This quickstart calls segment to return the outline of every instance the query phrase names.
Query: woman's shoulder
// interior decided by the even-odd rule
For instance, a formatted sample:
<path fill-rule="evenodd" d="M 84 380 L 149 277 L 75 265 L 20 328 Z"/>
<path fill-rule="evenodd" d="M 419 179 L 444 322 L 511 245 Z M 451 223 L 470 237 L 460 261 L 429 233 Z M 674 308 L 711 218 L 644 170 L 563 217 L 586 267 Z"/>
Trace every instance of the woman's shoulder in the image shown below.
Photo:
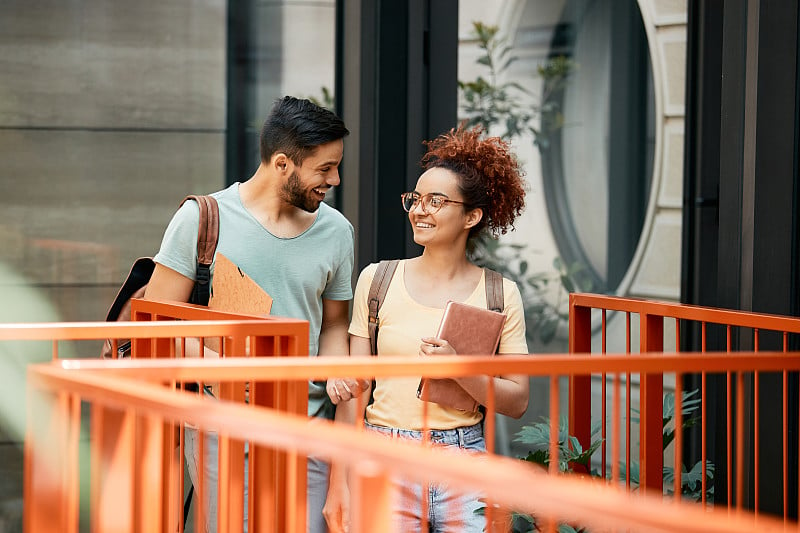
<path fill-rule="evenodd" d="M 511 292 L 520 294 L 519 287 L 516 282 L 512 279 L 504 276 L 503 278 L 503 286 L 504 292 Z"/>
<path fill-rule="evenodd" d="M 379 267 L 383 264 L 389 265 L 391 263 L 396 263 L 396 268 L 402 265 L 406 260 L 403 259 L 399 260 L 384 260 L 377 262 L 369 264 L 362 269 L 360 273 L 359 280 L 364 279 L 372 280 L 377 272 Z"/>
<path fill-rule="evenodd" d="M 489 280 L 489 272 L 494 272 L 499 275 L 502 280 L 502 284 L 504 293 L 514 293 L 519 294 L 520 292 L 517 283 L 513 279 L 503 276 L 501 272 L 484 267 L 484 273 L 485 279 L 488 284 Z"/>
<path fill-rule="evenodd" d="M 378 266 L 378 263 L 370 263 L 360 271 L 360 278 L 367 278 L 372 279 L 374 276 Z"/>
<path fill-rule="evenodd" d="M 502 283 L 502 287 L 504 303 L 504 307 L 508 308 L 509 304 L 513 306 L 520 305 L 522 300 L 521 293 L 518 284 L 512 279 L 501 275 Z M 488 278 L 484 282 L 489 283 Z"/>
<path fill-rule="evenodd" d="M 406 259 L 388 259 L 375 263 L 371 263 L 364 267 L 358 277 L 358 284 L 361 285 L 365 283 L 372 284 L 372 281 L 378 272 L 378 268 L 384 265 L 390 267 L 390 263 L 395 263 L 395 269 L 393 272 L 389 267 L 381 276 L 384 277 L 391 273 L 391 275 L 388 279 L 389 282 L 394 278 L 395 273 L 403 269 L 403 265 L 406 261 Z"/>

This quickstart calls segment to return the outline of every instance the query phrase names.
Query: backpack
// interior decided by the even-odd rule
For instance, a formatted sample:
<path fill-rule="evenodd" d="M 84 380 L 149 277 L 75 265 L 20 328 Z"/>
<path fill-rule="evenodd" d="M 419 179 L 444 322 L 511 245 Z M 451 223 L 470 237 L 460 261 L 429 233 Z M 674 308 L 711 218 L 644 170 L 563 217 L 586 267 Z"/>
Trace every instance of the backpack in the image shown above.
<path fill-rule="evenodd" d="M 219 211 L 216 199 L 211 196 L 189 195 L 179 205 L 190 199 L 198 203 L 200 210 L 200 219 L 197 246 L 197 256 L 196 279 L 189 303 L 207 305 L 210 297 L 210 268 L 213 261 L 219 235 Z M 153 258 L 143 257 L 135 261 L 128 275 L 113 301 L 107 313 L 106 321 L 129 321 L 131 316 L 131 298 L 142 298 L 155 268 Z M 117 358 L 128 357 L 131 353 L 131 340 L 119 339 L 116 354 Z M 112 339 L 106 339 L 101 352 L 101 358 L 112 358 Z"/>
<path fill-rule="evenodd" d="M 379 263 L 371 284 L 368 297 L 369 316 L 368 327 L 372 355 L 377 356 L 377 336 L 379 328 L 378 312 L 382 304 L 398 264 L 400 260 L 384 260 Z M 436 402 L 455 407 L 459 409 L 475 411 L 479 410 L 485 414 L 484 408 L 476 402 L 459 386 L 450 380 L 438 380 L 438 392 Z M 504 306 L 503 279 L 500 273 L 484 267 L 487 308 L 493 311 L 502 313 Z M 417 396 L 421 398 L 422 390 L 422 380 L 417 391 Z M 374 391 L 375 380 L 371 385 Z M 372 394 L 369 403 L 373 400 Z M 463 407 L 469 404 L 471 407 Z"/>
<path fill-rule="evenodd" d="M 382 304 L 398 264 L 400 260 L 384 260 L 379 262 L 377 269 L 370 286 L 368 298 L 369 316 L 368 327 L 372 356 L 377 355 L 377 336 L 379 328 L 378 312 Z M 504 307 L 503 279 L 500 273 L 484 267 L 487 308 L 494 311 L 502 312 Z"/>

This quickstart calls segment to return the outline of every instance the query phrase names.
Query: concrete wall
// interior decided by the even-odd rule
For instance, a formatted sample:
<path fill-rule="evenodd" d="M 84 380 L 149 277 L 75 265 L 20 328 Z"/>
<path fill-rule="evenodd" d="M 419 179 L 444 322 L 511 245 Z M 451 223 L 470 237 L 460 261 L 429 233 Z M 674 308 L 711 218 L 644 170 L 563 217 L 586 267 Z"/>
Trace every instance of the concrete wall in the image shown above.
<path fill-rule="evenodd" d="M 55 303 L 63 320 L 102 320 L 112 297 L 135 258 L 156 253 L 166 225 L 185 194 L 211 192 L 225 186 L 226 72 L 227 5 L 222 0 L 113 2 L 93 0 L 75 2 L 10 0 L 0 6 L 0 237 L 1 260 Z M 253 117 L 248 126 L 257 132 L 273 100 L 282 94 L 321 97 L 321 86 L 333 87 L 335 1 L 313 3 L 294 1 L 259 3 L 253 9 L 254 48 L 245 52 L 253 63 Z"/>
<path fill-rule="evenodd" d="M 133 2 L 100 0 L 7 0 L 0 3 L 0 304 L 0 322 L 101 320 L 134 259 L 156 253 L 167 223 L 185 194 L 214 192 L 224 186 L 227 89 L 227 2 L 220 0 L 138 0 Z M 320 86 L 333 87 L 335 0 L 307 1 L 254 2 L 251 23 L 256 36 L 252 50 L 240 50 L 252 63 L 252 120 L 247 124 L 257 132 L 273 100 L 280 95 L 321 96 Z M 10 343 L 0 343 L 0 403 L 11 411 L 0 409 L 0 531 L 21 531 L 22 464 L 20 443 L 22 422 L 11 415 L 24 413 L 24 376 L 26 364 L 49 358 L 45 354 Z M 61 356 L 94 357 L 100 352 L 98 346 L 60 347 Z"/>
<path fill-rule="evenodd" d="M 0 138 L 0 246 L 4 250 L 2 260 L 46 293 L 66 320 L 102 319 L 114 289 L 108 289 L 121 281 L 134 258 L 155 253 L 165 226 L 181 197 L 189 192 L 208 192 L 223 184 L 225 109 L 225 2 L 166 2 L 151 0 L 130 3 L 89 0 L 77 2 L 11 0 L 0 7 Z"/>

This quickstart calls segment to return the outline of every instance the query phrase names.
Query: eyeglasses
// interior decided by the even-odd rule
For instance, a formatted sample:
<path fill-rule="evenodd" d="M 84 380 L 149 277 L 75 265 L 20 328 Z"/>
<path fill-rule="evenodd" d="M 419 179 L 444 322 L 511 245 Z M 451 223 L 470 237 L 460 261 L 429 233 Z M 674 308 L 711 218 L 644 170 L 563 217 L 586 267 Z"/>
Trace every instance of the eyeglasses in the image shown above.
<path fill-rule="evenodd" d="M 428 214 L 433 214 L 439 211 L 445 204 L 450 203 L 465 205 L 465 202 L 451 200 L 441 194 L 430 193 L 422 195 L 416 192 L 406 192 L 401 195 L 403 209 L 409 213 L 421 200 L 423 211 Z"/>

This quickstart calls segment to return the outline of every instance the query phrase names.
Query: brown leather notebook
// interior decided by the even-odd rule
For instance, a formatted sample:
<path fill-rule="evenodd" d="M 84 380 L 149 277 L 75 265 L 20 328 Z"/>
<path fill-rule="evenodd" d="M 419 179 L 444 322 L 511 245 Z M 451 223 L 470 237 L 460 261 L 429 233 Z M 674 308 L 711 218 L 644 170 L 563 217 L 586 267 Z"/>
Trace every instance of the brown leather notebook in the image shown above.
<path fill-rule="evenodd" d="M 505 314 L 474 306 L 452 301 L 448 301 L 436 336 L 446 340 L 451 344 L 459 355 L 488 355 L 496 353 L 506 318 Z M 473 412 L 478 410 L 478 404 L 458 383 L 451 379 L 422 378 L 416 395 L 423 400 L 454 408 Z"/>

